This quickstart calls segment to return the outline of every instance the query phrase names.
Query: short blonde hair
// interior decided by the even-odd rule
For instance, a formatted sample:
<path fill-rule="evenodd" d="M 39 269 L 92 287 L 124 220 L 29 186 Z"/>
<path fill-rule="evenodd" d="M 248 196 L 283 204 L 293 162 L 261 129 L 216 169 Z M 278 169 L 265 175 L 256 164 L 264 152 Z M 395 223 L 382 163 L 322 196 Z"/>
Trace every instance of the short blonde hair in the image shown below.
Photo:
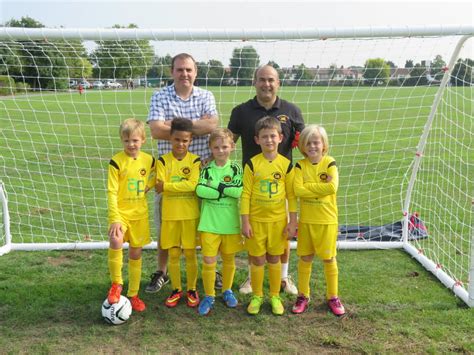
<path fill-rule="evenodd" d="M 234 143 L 233 134 L 229 129 L 225 128 L 216 128 L 215 130 L 211 132 L 209 139 L 209 145 L 210 145 L 215 141 L 220 138 L 223 139 L 229 139 L 233 146 Z"/>
<path fill-rule="evenodd" d="M 121 123 L 119 130 L 120 137 L 129 137 L 131 134 L 136 133 L 140 134 L 143 140 L 145 140 L 146 136 L 145 131 L 145 126 L 143 122 L 134 118 L 130 118 L 125 120 Z"/>
<path fill-rule="evenodd" d="M 329 141 L 327 133 L 324 127 L 315 124 L 311 124 L 306 126 L 303 130 L 300 135 L 298 144 L 298 148 L 302 154 L 306 157 L 307 156 L 306 152 L 306 146 L 312 135 L 320 135 L 323 145 L 323 156 L 328 154 L 329 148 Z"/>

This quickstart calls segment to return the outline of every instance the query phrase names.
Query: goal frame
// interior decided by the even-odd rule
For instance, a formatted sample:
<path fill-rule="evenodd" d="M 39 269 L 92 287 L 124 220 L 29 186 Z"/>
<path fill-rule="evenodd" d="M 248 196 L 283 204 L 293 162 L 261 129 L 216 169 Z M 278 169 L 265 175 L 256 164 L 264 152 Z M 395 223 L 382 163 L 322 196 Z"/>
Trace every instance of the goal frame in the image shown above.
<path fill-rule="evenodd" d="M 437 277 L 446 287 L 450 289 L 470 307 L 474 307 L 474 233 L 470 239 L 469 286 L 467 290 L 457 281 L 453 279 L 437 265 L 417 250 L 408 240 L 408 227 L 411 198 L 414 186 L 422 159 L 424 149 L 439 102 L 447 85 L 453 68 L 463 44 L 474 35 L 474 26 L 452 26 L 441 25 L 437 26 L 389 27 L 331 28 L 281 29 L 117 29 L 15 28 L 4 27 L 0 29 L 0 40 L 67 40 L 71 39 L 88 40 L 158 40 L 189 41 L 194 40 L 207 41 L 230 40 L 275 40 L 279 39 L 290 40 L 312 39 L 317 40 L 352 38 L 413 37 L 446 36 L 459 36 L 460 38 L 453 53 L 436 94 L 416 151 L 413 157 L 413 165 L 403 204 L 403 233 L 401 242 L 362 242 L 342 241 L 338 242 L 338 249 L 403 249 Z M 108 248 L 108 242 L 38 243 L 12 243 L 8 210 L 8 199 L 2 182 L 0 189 L 0 197 L 2 201 L 5 245 L 0 246 L 0 255 L 17 250 L 73 250 L 104 249 Z M 145 247 L 151 249 L 156 249 L 156 241 Z M 297 245 L 293 241 L 292 248 Z"/>

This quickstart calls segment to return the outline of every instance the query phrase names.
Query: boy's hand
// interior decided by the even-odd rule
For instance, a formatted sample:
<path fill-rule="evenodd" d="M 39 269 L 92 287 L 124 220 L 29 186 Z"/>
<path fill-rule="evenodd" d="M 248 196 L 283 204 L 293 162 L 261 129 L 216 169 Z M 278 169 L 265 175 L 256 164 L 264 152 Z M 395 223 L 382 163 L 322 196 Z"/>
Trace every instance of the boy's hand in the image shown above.
<path fill-rule="evenodd" d="M 331 175 L 327 174 L 327 177 L 325 181 L 327 183 L 331 182 L 333 178 L 332 177 Z"/>
<path fill-rule="evenodd" d="M 114 239 L 119 238 L 121 239 L 123 235 L 121 223 L 117 222 L 115 222 L 110 225 L 108 233 L 109 238 Z"/>
<path fill-rule="evenodd" d="M 207 166 L 210 162 L 212 160 L 212 156 L 201 160 L 200 169 L 202 169 L 206 167 L 207 167 Z"/>
<path fill-rule="evenodd" d="M 242 233 L 245 237 L 249 239 L 253 237 L 253 234 L 250 222 L 249 221 L 249 216 L 247 215 L 242 215 L 241 218 L 241 222 L 242 228 L 241 226 Z"/>
<path fill-rule="evenodd" d="M 297 223 L 293 222 L 290 221 L 287 225 L 286 228 L 287 235 L 287 239 L 290 240 L 296 236 L 297 227 Z"/>
<path fill-rule="evenodd" d="M 252 238 L 253 236 L 252 228 L 251 228 L 250 224 L 246 225 L 242 225 L 242 234 L 248 239 Z"/>
<path fill-rule="evenodd" d="M 155 185 L 155 189 L 156 193 L 162 193 L 164 188 L 164 182 L 160 180 L 157 180 L 157 181 Z"/>

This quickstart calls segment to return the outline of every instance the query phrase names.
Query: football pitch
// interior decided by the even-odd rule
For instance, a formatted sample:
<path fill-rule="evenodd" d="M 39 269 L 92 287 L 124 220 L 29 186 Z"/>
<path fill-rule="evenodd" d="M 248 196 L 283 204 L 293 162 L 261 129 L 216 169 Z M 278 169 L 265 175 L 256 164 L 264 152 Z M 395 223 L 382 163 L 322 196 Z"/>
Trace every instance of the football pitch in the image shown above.
<path fill-rule="evenodd" d="M 103 240 L 106 228 L 106 178 L 108 161 L 117 152 L 122 149 L 118 135 L 118 127 L 123 118 L 134 117 L 146 121 L 152 90 L 109 90 L 87 91 L 82 96 L 76 91 L 65 93 L 48 93 L 8 98 L 0 101 L 1 134 L 4 147 L 0 173 L 8 191 L 14 242 L 58 242 L 92 240 Z M 337 161 L 340 174 L 338 201 L 341 225 L 381 225 L 400 220 L 402 204 L 413 159 L 437 88 L 433 87 L 403 88 L 343 88 L 339 87 L 319 88 L 297 88 L 281 88 L 281 97 L 295 103 L 301 108 L 306 122 L 325 125 L 330 138 L 330 153 Z M 232 107 L 253 97 L 254 87 L 213 87 L 222 126 L 226 127 Z M 149 138 L 144 150 L 156 156 L 155 142 Z M 462 176 L 468 175 L 467 166 L 460 166 Z M 240 160 L 239 143 L 234 158 Z M 469 142 L 471 137 L 465 136 L 456 138 Z M 302 157 L 294 150 L 294 161 Z"/>
<path fill-rule="evenodd" d="M 286 314 L 281 317 L 272 316 L 267 303 L 259 316 L 251 317 L 245 313 L 248 296 L 240 296 L 237 310 L 227 310 L 217 295 L 216 308 L 209 317 L 199 317 L 195 311 L 181 304 L 175 309 L 166 309 L 164 301 L 171 291 L 169 284 L 158 294 L 142 294 L 148 308 L 143 314 L 134 314 L 125 325 L 114 327 L 106 325 L 100 317 L 100 305 L 109 286 L 106 251 L 40 252 L 12 252 L 0 257 L 0 350 L 6 353 L 57 353 L 194 352 L 273 353 L 277 352 L 324 353 L 473 353 L 474 309 L 469 309 L 429 273 L 402 251 L 339 251 L 340 295 L 348 310 L 348 315 L 341 319 L 330 315 L 323 301 L 325 286 L 321 264 L 315 260 L 311 287 L 313 296 L 309 311 L 301 316 L 292 316 L 289 310 L 295 298 L 284 295 Z M 12 236 L 15 243 L 43 242 L 106 241 L 107 219 L 106 191 L 107 165 L 113 154 L 122 149 L 118 135 L 119 122 L 131 116 L 146 121 L 152 90 L 126 90 L 47 93 L 0 99 L 0 123 L 3 146 L 0 161 L 0 179 L 4 182 L 8 194 Z M 416 149 L 436 92 L 436 87 L 351 88 L 333 87 L 282 87 L 279 96 L 299 105 L 306 122 L 322 124 L 328 131 L 331 145 L 330 154 L 337 159 L 340 175 L 338 198 L 341 225 L 380 225 L 400 220 L 402 205 Z M 472 102 L 448 101 L 456 113 L 457 105 L 470 115 L 457 115 L 452 127 L 434 125 L 435 144 L 426 146 L 430 153 L 439 142 L 448 146 L 447 152 L 425 159 L 429 168 L 434 160 L 447 158 L 454 151 L 453 142 L 469 148 L 456 152 L 463 162 L 472 162 Z M 222 125 L 226 127 L 232 107 L 253 97 L 254 87 L 213 87 Z M 460 209 L 451 228 L 453 234 L 464 232 L 471 219 L 462 196 L 450 190 Z M 145 251 L 141 290 L 156 266 L 154 251 Z M 245 255 L 239 255 L 234 290 L 246 277 Z M 449 179 L 471 176 L 470 164 L 458 165 L 456 174 L 447 172 Z M 439 171 L 427 169 L 420 171 L 422 179 L 438 181 Z M 472 97 L 472 88 L 451 88 L 453 96 Z M 420 215 L 429 221 L 439 216 L 427 205 Z M 144 150 L 156 156 L 155 142 L 149 137 Z M 296 277 L 297 256 L 293 252 L 289 271 Z M 415 206 L 431 203 L 422 194 Z M 465 239 L 459 248 L 463 254 L 470 244 Z M 455 134 L 457 127 L 468 127 L 467 131 Z M 302 157 L 295 150 L 294 161 Z M 458 254 L 456 249 L 442 252 Z M 451 114 L 443 107 L 442 115 Z M 464 259 L 463 271 L 469 267 Z M 238 149 L 234 158 L 240 160 Z"/>

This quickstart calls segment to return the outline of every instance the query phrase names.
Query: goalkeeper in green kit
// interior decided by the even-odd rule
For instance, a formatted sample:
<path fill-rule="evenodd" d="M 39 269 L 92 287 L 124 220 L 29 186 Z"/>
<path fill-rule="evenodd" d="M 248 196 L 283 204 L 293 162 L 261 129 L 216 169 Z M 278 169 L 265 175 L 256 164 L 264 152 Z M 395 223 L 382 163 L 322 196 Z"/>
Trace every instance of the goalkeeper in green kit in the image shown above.
<path fill-rule="evenodd" d="M 238 302 L 231 288 L 235 272 L 235 254 L 243 249 L 243 241 L 240 230 L 239 198 L 242 192 L 242 167 L 237 163 L 229 160 L 230 154 L 235 148 L 232 132 L 225 128 L 218 128 L 210 134 L 209 144 L 213 159 L 206 167 L 202 169 L 196 191 L 197 195 L 202 199 L 200 222 L 198 228 L 201 235 L 201 243 L 203 259 L 202 274 L 205 296 L 201 301 L 198 311 L 200 315 L 207 315 L 214 306 L 215 292 L 214 285 L 217 256 L 220 251 L 222 262 L 223 286 L 223 300 L 227 307 L 235 308 Z"/>

